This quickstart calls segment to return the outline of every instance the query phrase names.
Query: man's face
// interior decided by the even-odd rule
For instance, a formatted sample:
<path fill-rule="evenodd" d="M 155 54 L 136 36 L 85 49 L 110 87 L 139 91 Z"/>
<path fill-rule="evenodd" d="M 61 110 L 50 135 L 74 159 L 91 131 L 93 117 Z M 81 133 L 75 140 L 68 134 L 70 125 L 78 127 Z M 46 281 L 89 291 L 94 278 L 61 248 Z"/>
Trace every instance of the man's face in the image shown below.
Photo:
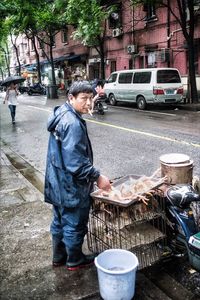
<path fill-rule="evenodd" d="M 93 93 L 79 93 L 77 96 L 69 95 L 69 99 L 70 103 L 77 112 L 81 114 L 87 114 L 89 109 L 91 109 L 92 101 L 93 97 Z"/>

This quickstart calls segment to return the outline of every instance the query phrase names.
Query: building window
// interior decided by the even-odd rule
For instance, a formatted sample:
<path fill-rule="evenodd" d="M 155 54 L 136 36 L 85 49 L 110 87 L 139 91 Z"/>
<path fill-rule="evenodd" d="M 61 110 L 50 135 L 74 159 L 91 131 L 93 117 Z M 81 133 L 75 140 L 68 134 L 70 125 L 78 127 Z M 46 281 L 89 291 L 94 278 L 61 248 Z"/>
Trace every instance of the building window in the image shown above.
<path fill-rule="evenodd" d="M 111 29 L 118 28 L 122 27 L 122 6 L 123 5 L 119 4 L 114 12 L 111 13 L 108 19 L 108 27 Z"/>
<path fill-rule="evenodd" d="M 17 51 L 19 57 L 20 55 L 20 46 L 17 46 Z"/>
<path fill-rule="evenodd" d="M 38 49 L 44 49 L 44 41 L 40 40 L 38 40 Z"/>
<path fill-rule="evenodd" d="M 32 41 L 31 42 L 31 51 L 34 51 L 34 45 Z"/>
<path fill-rule="evenodd" d="M 52 47 L 56 47 L 56 42 L 55 33 L 52 37 Z"/>
<path fill-rule="evenodd" d="M 25 43 L 23 44 L 24 48 L 25 53 L 27 50 L 27 43 Z"/>
<path fill-rule="evenodd" d="M 111 61 L 111 65 L 110 69 L 111 73 L 116 71 L 116 61 Z"/>
<path fill-rule="evenodd" d="M 62 43 L 68 43 L 68 30 L 67 29 L 63 29 L 61 32 L 61 37 Z"/>
<path fill-rule="evenodd" d="M 154 21 L 158 20 L 157 19 L 156 14 L 156 9 L 154 4 L 146 4 L 143 6 L 143 10 L 146 12 L 146 16 L 144 20 L 147 22 Z"/>

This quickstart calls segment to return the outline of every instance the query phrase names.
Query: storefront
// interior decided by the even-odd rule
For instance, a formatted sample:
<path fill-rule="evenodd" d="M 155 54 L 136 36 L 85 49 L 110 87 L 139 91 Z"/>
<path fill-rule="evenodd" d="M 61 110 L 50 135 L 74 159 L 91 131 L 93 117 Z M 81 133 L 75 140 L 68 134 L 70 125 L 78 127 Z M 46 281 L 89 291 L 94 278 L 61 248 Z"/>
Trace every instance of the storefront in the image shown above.
<path fill-rule="evenodd" d="M 72 54 L 71 55 L 63 56 L 54 59 L 55 76 L 56 80 L 56 85 L 61 89 L 66 89 L 70 86 L 73 81 L 83 79 L 87 79 L 86 60 L 87 56 L 82 54 L 78 55 Z M 37 67 L 36 63 L 22 66 L 22 70 L 21 74 L 26 80 L 24 83 L 25 86 L 31 85 L 38 81 L 38 76 Z M 41 79 L 43 84 L 48 85 L 52 83 L 52 76 L 51 67 L 48 60 L 40 61 L 41 75 Z"/>
<path fill-rule="evenodd" d="M 74 55 L 67 56 L 63 56 L 59 58 L 55 59 L 55 67 L 56 81 L 59 86 L 66 89 L 70 86 L 72 82 L 78 80 L 83 79 L 87 79 L 86 62 L 86 55 L 78 55 L 72 54 Z"/>
<path fill-rule="evenodd" d="M 90 58 L 88 62 L 89 64 L 89 79 L 100 78 L 100 58 L 96 57 L 94 58 Z"/>
<path fill-rule="evenodd" d="M 30 64 L 22 66 L 21 76 L 27 79 L 26 80 L 26 82 L 25 80 L 23 86 L 28 86 L 34 84 L 36 82 L 38 82 L 38 76 L 36 64 Z"/>

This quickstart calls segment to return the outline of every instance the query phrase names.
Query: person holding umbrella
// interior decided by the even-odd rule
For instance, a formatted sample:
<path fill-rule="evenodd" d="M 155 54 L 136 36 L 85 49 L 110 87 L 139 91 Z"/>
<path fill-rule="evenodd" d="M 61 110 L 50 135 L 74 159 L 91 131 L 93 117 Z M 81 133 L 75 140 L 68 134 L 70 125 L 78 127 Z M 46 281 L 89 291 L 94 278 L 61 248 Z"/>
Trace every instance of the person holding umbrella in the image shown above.
<path fill-rule="evenodd" d="M 16 84 L 23 82 L 26 80 L 24 77 L 16 75 L 14 75 L 7 77 L 1 84 L 1 86 L 6 86 L 7 88 L 6 94 L 5 98 L 3 102 L 5 105 L 6 99 L 8 102 L 8 106 L 10 110 L 12 121 L 13 124 L 15 124 L 15 119 L 17 100 L 18 92 L 16 86 Z"/>
<path fill-rule="evenodd" d="M 4 100 L 3 103 L 5 104 L 6 100 L 8 103 L 8 107 L 9 107 L 12 120 L 12 124 L 15 124 L 15 120 L 16 110 L 17 100 L 18 92 L 16 86 L 14 82 L 11 82 L 6 91 L 6 95 Z"/>

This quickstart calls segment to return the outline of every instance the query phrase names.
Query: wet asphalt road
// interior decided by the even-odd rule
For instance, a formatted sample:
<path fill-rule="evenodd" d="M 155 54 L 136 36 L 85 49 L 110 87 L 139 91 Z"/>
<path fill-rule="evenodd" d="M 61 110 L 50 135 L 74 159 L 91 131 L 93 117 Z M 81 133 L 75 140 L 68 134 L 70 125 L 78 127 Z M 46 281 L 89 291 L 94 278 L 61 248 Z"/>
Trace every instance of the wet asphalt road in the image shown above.
<path fill-rule="evenodd" d="M 108 112 L 103 116 L 94 115 L 94 117 L 86 116 L 89 132 L 93 146 L 95 161 L 95 165 L 111 178 L 115 178 L 129 174 L 141 174 L 150 175 L 153 171 L 159 167 L 159 156 L 165 153 L 174 152 L 178 152 L 188 154 L 194 161 L 194 173 L 200 176 L 200 144 L 199 140 L 200 132 L 200 127 L 199 123 L 200 113 L 196 112 L 189 112 L 165 108 L 156 108 L 143 112 L 139 111 L 133 107 L 118 107 L 114 108 L 109 106 Z M 50 100 L 46 101 L 46 97 L 42 96 L 38 96 L 28 97 L 24 95 L 19 97 L 20 104 L 17 108 L 16 126 L 11 125 L 9 112 L 7 106 L 2 104 L 2 94 L 0 94 L 1 118 L 1 138 L 4 144 L 6 144 L 18 155 L 25 159 L 35 168 L 44 173 L 45 167 L 45 161 L 48 138 L 48 134 L 46 130 L 47 119 L 54 106 L 64 102 L 64 97 L 57 100 Z M 188 264 L 188 262 L 175 260 L 175 261 L 163 263 L 147 269 L 139 275 L 137 299 L 148 299 L 141 296 L 143 287 L 140 283 L 147 285 L 147 278 L 152 281 L 149 290 L 149 299 L 182 299 L 192 300 L 199 299 L 199 273 L 194 271 Z M 162 289 L 162 295 L 158 298 L 158 296 Z M 139 277 L 145 275 L 145 280 Z M 152 285 L 153 282 L 159 289 Z M 24 165 L 22 169 L 25 173 Z M 163 298 L 163 293 L 167 295 Z"/>
<path fill-rule="evenodd" d="M 200 176 L 200 112 L 179 110 L 174 107 L 152 107 L 147 111 L 139 111 L 132 105 L 125 105 L 114 107 L 108 106 L 108 110 L 104 116 L 97 115 L 91 116 L 85 115 L 92 144 L 94 153 L 94 162 L 95 166 L 112 179 L 131 174 L 143 174 L 149 176 L 160 166 L 159 157 L 164 154 L 175 152 L 187 154 L 194 160 L 194 174 Z M 64 97 L 61 97 L 57 100 L 47 100 L 45 96 L 35 96 L 19 95 L 19 106 L 17 107 L 16 122 L 15 127 L 11 124 L 9 112 L 7 106 L 2 104 L 3 93 L 0 94 L 1 116 L 1 137 L 3 141 L 35 167 L 43 173 L 45 169 L 45 163 L 48 138 L 48 133 L 46 129 L 46 125 L 48 117 L 54 106 L 59 105 L 65 101 Z"/>

